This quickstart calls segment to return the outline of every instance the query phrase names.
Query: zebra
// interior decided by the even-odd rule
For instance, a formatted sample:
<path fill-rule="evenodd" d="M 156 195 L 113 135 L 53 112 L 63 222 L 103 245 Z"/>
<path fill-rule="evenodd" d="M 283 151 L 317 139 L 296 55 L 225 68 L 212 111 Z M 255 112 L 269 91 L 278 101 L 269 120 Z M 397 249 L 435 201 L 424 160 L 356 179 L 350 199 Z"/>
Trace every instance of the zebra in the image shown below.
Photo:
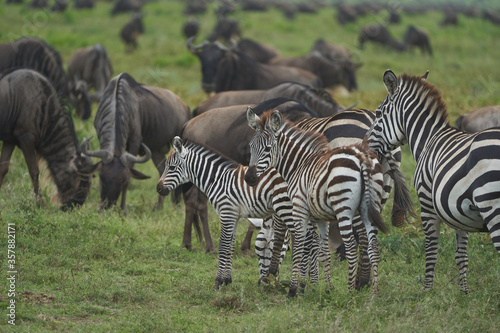
<path fill-rule="evenodd" d="M 495 247 L 500 254 L 500 196 L 498 190 L 500 183 L 500 129 L 491 129 L 472 134 L 468 134 L 451 126 L 447 119 L 447 108 L 438 89 L 427 81 L 428 72 L 421 77 L 403 74 L 398 78 L 390 69 L 383 74 L 383 81 L 388 92 L 387 96 L 376 110 L 376 119 L 368 133 L 368 140 L 371 148 L 380 152 L 386 152 L 407 143 L 416 162 L 414 185 L 421 207 L 421 218 L 425 235 L 425 269 L 424 290 L 432 289 L 435 267 L 437 260 L 441 220 L 456 230 L 456 246 L 455 259 L 459 270 L 461 291 L 468 295 L 467 275 L 468 263 L 467 249 L 468 232 L 489 232 Z"/>
<path fill-rule="evenodd" d="M 287 184 L 275 169 L 270 169 L 264 174 L 256 187 L 250 187 L 245 183 L 244 178 L 247 167 L 237 163 L 219 154 L 207 147 L 185 140 L 183 143 L 177 135 L 173 140 L 173 149 L 167 158 L 164 171 L 157 184 L 157 191 L 162 195 L 166 195 L 183 183 L 191 182 L 205 194 L 220 217 L 221 229 L 219 248 L 219 262 L 214 285 L 214 289 L 218 289 L 220 285 L 227 285 L 232 283 L 232 256 L 234 249 L 236 226 L 240 217 L 264 218 L 264 225 L 257 238 L 256 249 L 271 249 L 273 247 L 258 243 L 266 242 L 273 235 L 269 235 L 271 227 L 277 233 L 284 235 L 286 227 L 293 231 L 292 206 L 287 190 Z M 259 255 L 260 276 L 259 283 L 265 279 L 269 270 L 269 251 Z M 273 251 L 271 265 L 280 265 L 279 251 Z M 283 240 L 284 236 L 274 238 L 276 248 L 282 248 L 277 239 Z M 273 214 L 277 215 L 270 219 Z"/>
<path fill-rule="evenodd" d="M 294 226 L 296 241 L 292 252 L 293 266 L 289 292 L 289 296 L 295 296 L 299 283 L 297 276 L 301 279 L 306 279 L 307 264 L 304 260 L 304 236 L 310 227 L 310 219 L 317 223 L 320 233 L 320 244 L 322 260 L 325 267 L 325 281 L 328 286 L 330 282 L 329 269 L 329 253 L 327 241 L 328 229 L 328 221 L 334 219 L 338 221 L 341 233 L 346 249 L 346 255 L 349 265 L 348 287 L 354 289 L 357 260 L 352 224 L 353 216 L 358 210 L 369 235 L 377 235 L 371 231 L 375 228 L 384 232 L 388 230 L 380 214 L 383 186 L 383 176 L 382 167 L 375 154 L 369 150 L 367 144 L 347 146 L 331 150 L 325 137 L 315 132 L 302 130 L 283 118 L 279 111 L 268 111 L 259 118 L 249 106 L 247 110 L 248 123 L 256 132 L 250 143 L 251 159 L 245 178 L 249 185 L 255 185 L 260 176 L 271 167 L 275 167 L 288 183 L 289 192 L 292 196 Z M 378 267 L 379 255 L 375 237 L 370 237 L 368 251 L 373 272 L 373 291 L 378 293 Z"/>

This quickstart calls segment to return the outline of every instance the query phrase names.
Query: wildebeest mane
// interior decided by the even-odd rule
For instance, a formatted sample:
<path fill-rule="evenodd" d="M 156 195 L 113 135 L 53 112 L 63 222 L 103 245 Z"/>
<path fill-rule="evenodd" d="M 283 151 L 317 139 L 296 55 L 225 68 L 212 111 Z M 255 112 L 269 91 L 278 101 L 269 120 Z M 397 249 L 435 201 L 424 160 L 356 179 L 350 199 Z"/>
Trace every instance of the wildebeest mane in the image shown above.
<path fill-rule="evenodd" d="M 300 101 L 294 99 L 282 97 L 278 97 L 264 101 L 252 108 L 255 114 L 259 116 L 268 110 L 275 109 L 279 107 L 279 111 L 290 121 L 295 122 L 305 117 L 318 117 L 315 111 L 311 110 Z M 245 122 L 247 122 L 246 113 L 242 113 L 239 117 L 238 116 L 230 126 L 233 127 L 240 125 Z"/>
<path fill-rule="evenodd" d="M 230 90 L 239 90 L 246 89 L 249 87 L 255 87 L 256 83 L 255 74 L 260 68 L 260 64 L 245 54 L 237 50 L 232 50 L 227 52 L 219 62 L 217 66 L 217 76 L 215 82 L 215 91 L 218 92 Z"/>

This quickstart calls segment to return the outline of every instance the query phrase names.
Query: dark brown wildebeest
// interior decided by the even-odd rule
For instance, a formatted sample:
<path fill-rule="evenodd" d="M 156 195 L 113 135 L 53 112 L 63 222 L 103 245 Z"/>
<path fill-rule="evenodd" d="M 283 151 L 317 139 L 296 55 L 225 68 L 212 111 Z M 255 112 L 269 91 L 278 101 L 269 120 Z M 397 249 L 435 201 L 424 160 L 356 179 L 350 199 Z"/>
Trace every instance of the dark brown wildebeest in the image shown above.
<path fill-rule="evenodd" d="M 243 0 L 241 9 L 244 11 L 267 11 L 268 7 L 266 2 L 265 1 L 255 0 Z"/>
<path fill-rule="evenodd" d="M 279 52 L 272 47 L 247 38 L 243 38 L 237 41 L 236 48 L 258 62 L 263 63 L 268 63 L 273 58 L 279 55 Z"/>
<path fill-rule="evenodd" d="M 364 48 L 364 43 L 368 41 L 388 46 L 397 51 L 401 52 L 406 50 L 406 45 L 396 39 L 391 35 L 389 31 L 384 25 L 374 23 L 365 25 L 360 32 L 359 37 L 359 48 Z"/>
<path fill-rule="evenodd" d="M 465 114 L 458 117 L 456 121 L 456 126 L 457 128 L 469 133 L 473 133 L 481 131 L 489 128 L 496 127 L 500 127 L 500 105 L 496 105 L 494 106 L 486 106 L 469 112 Z"/>
<path fill-rule="evenodd" d="M 304 69 L 318 76 L 322 80 L 324 87 L 331 87 L 341 85 L 345 87 L 349 91 L 357 89 L 357 85 L 355 73 L 356 66 L 355 68 L 350 61 L 344 61 L 330 60 L 331 58 L 324 56 L 322 51 L 315 49 L 317 41 L 309 53 L 303 56 L 297 57 L 286 57 L 278 56 L 271 59 L 269 63 L 274 65 L 278 65 L 296 67 Z"/>
<path fill-rule="evenodd" d="M 59 199 L 62 203 L 62 209 L 70 208 L 76 205 L 82 205 L 85 201 L 91 184 L 92 160 L 81 154 L 71 115 L 60 105 L 56 91 L 48 79 L 38 72 L 28 69 L 13 69 L 3 72 L 0 81 L 0 138 L 3 142 L 0 159 L 0 187 L 9 167 L 9 163 L 16 145 L 22 150 L 32 182 L 37 203 L 41 204 L 41 195 L 39 187 L 39 171 L 37 155 L 46 160 L 51 175 L 56 185 Z"/>
<path fill-rule="evenodd" d="M 50 10 L 53 12 L 63 12 L 67 9 L 68 1 L 64 0 L 56 0 Z"/>
<path fill-rule="evenodd" d="M 347 23 L 355 22 L 357 18 L 358 14 L 356 10 L 351 4 L 345 3 L 341 3 L 337 5 L 337 20 L 339 24 L 343 25 Z"/>
<path fill-rule="evenodd" d="M 332 97 L 327 91 L 310 87 L 296 82 L 285 82 L 267 90 L 250 90 L 228 91 L 218 93 L 208 98 L 197 106 L 193 111 L 193 116 L 196 116 L 210 109 L 233 105 L 256 104 L 279 97 L 297 100 L 314 112 L 316 117 L 323 117 L 335 114 L 343 109 Z"/>
<path fill-rule="evenodd" d="M 183 26 L 182 32 L 186 39 L 188 39 L 191 37 L 196 37 L 199 31 L 200 25 L 199 21 L 195 18 L 194 17 L 190 17 L 189 19 Z"/>
<path fill-rule="evenodd" d="M 496 25 L 500 25 L 500 15 L 497 11 L 493 10 L 484 10 L 482 13 L 482 17 L 487 20 L 488 20 L 494 24 Z"/>
<path fill-rule="evenodd" d="M 191 0 L 187 1 L 186 7 L 182 13 L 186 15 L 199 14 L 205 13 L 207 10 L 207 5 L 205 0 Z"/>
<path fill-rule="evenodd" d="M 120 35 L 122 39 L 125 44 L 125 52 L 129 53 L 136 49 L 137 49 L 138 45 L 137 40 L 138 36 L 144 33 L 144 28 L 142 20 L 142 13 L 134 13 L 131 18 L 125 25 L 121 30 Z"/>
<path fill-rule="evenodd" d="M 96 45 L 76 50 L 68 61 L 67 70 L 68 68 L 68 74 L 71 80 L 82 80 L 86 82 L 88 90 L 95 89 L 95 94 L 90 96 L 97 101 L 101 98 L 102 94 L 111 78 L 113 71 L 112 65 L 105 49 L 101 44 L 96 44 Z"/>
<path fill-rule="evenodd" d="M 428 53 L 431 57 L 433 54 L 428 32 L 424 29 L 418 28 L 412 25 L 409 25 L 404 35 L 403 39 L 403 43 L 405 43 L 410 51 L 414 47 L 418 47 L 421 51 L 422 54 Z"/>
<path fill-rule="evenodd" d="M 441 22 L 440 23 L 441 26 L 453 25 L 457 25 L 458 23 L 458 15 L 456 10 L 452 7 L 448 7 L 443 10 L 444 16 Z"/>
<path fill-rule="evenodd" d="M 74 3 L 74 7 L 72 8 L 79 9 L 87 9 L 94 8 L 95 4 L 95 0 L 75 0 Z"/>
<path fill-rule="evenodd" d="M 144 2 L 143 0 L 117 0 L 114 5 L 110 12 L 112 16 L 120 13 L 129 12 L 139 12 Z"/>
<path fill-rule="evenodd" d="M 165 154 L 169 152 L 172 139 L 179 134 L 183 125 L 190 117 L 189 107 L 176 95 L 169 90 L 145 85 L 138 83 L 128 73 L 122 73 L 111 80 L 104 92 L 95 117 L 94 124 L 101 148 L 96 151 L 89 151 L 87 138 L 82 144 L 82 149 L 86 155 L 101 158 L 102 162 L 100 169 L 101 193 L 101 203 L 103 208 L 108 208 L 115 204 L 121 194 L 121 209 L 125 212 L 126 191 L 131 177 L 138 179 L 150 178 L 132 168 L 135 163 L 144 163 L 151 157 L 160 175 L 163 171 Z M 158 207 L 162 204 L 164 198 L 159 196 Z M 140 159 L 136 155 L 146 153 L 146 157 Z M 142 144 L 144 152 L 140 150 Z"/>
<path fill-rule="evenodd" d="M 207 93 L 234 90 L 268 89 L 280 83 L 289 81 L 303 83 L 318 88 L 322 87 L 321 79 L 312 73 L 301 68 L 263 64 L 256 61 L 234 47 L 230 48 L 224 46 L 216 41 L 212 43 L 207 41 L 198 46 L 192 46 L 192 39 L 188 39 L 187 46 L 191 53 L 198 57 L 201 63 L 202 77 L 202 88 Z"/>
<path fill-rule="evenodd" d="M 32 0 L 30 4 L 29 5 L 30 8 L 38 9 L 43 8 L 47 8 L 48 6 L 48 0 Z"/>
<path fill-rule="evenodd" d="M 62 104 L 70 103 L 76 110 L 76 113 L 82 117 L 90 115 L 91 107 L 89 97 L 82 84 L 78 84 L 70 79 L 64 70 L 59 52 L 42 40 L 34 37 L 22 37 L 11 43 L 0 44 L 0 72 L 12 68 L 21 67 L 33 69 L 43 74 L 49 79 L 56 90 Z"/>
<path fill-rule="evenodd" d="M 215 41 L 220 39 L 225 42 L 239 39 L 241 35 L 241 30 L 239 24 L 237 20 L 231 19 L 224 17 L 219 17 L 217 23 L 212 32 L 208 38 L 209 41 Z"/>
<path fill-rule="evenodd" d="M 248 165 L 250 157 L 248 143 L 254 132 L 246 125 L 235 128 L 230 125 L 239 117 L 245 116 L 247 104 L 212 109 L 193 118 L 184 126 L 181 137 L 212 148 L 242 164 Z M 207 198 L 194 186 L 187 184 L 182 187 L 185 206 L 185 225 L 182 246 L 192 251 L 191 231 L 193 223 L 200 239 L 201 229 L 199 225 L 201 220 L 207 252 L 214 253 L 215 249 L 208 227 Z M 272 107 L 280 107 L 290 120 L 297 120 L 301 118 L 311 116 L 311 110 L 304 107 L 297 102 L 287 100 L 288 109 L 283 107 L 283 100 L 271 100 L 260 104 L 256 109 Z M 250 248 L 251 238 L 254 229 L 251 225 L 241 246 L 243 252 L 248 252 Z"/>

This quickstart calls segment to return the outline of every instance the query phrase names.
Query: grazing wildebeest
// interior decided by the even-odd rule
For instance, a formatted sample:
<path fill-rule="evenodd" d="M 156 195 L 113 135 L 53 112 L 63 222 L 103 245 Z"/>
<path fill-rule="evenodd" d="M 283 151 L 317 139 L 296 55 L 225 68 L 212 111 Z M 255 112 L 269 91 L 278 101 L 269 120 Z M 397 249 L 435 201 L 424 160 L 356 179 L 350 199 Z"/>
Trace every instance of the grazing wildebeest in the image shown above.
<path fill-rule="evenodd" d="M 364 43 L 368 41 L 388 46 L 397 51 L 401 52 L 406 50 L 406 45 L 396 39 L 392 36 L 387 28 L 380 24 L 374 23 L 365 25 L 360 32 L 359 37 L 359 46 L 361 49 L 364 47 Z"/>
<path fill-rule="evenodd" d="M 279 52 L 272 47 L 255 41 L 251 39 L 247 38 L 240 38 L 237 43 L 237 49 L 246 54 L 258 62 L 263 63 L 267 63 L 273 58 L 279 55 Z"/>
<path fill-rule="evenodd" d="M 217 150 L 222 154 L 244 165 L 249 165 L 249 149 L 248 144 L 253 133 L 251 129 L 243 123 L 237 128 L 230 125 L 238 118 L 245 120 L 245 114 L 248 104 L 211 109 L 193 118 L 184 127 L 181 137 Z M 193 222 L 201 239 L 200 220 L 203 227 L 203 234 L 205 239 L 207 252 L 216 252 L 208 227 L 207 199 L 195 186 L 185 185 L 182 189 L 185 205 L 185 225 L 182 246 L 192 250 L 191 231 Z M 310 110 L 295 102 L 288 103 L 288 108 L 283 108 L 283 100 L 277 99 L 262 103 L 256 109 L 265 108 L 269 105 L 280 108 L 287 117 L 293 121 L 313 115 Z M 242 250 L 246 252 L 250 249 L 251 237 L 254 228 L 250 228 L 241 246 Z"/>
<path fill-rule="evenodd" d="M 441 26 L 453 25 L 457 25 L 458 23 L 458 16 L 457 12 L 454 8 L 450 7 L 449 8 L 445 8 L 443 12 L 444 12 L 444 16 L 441 22 L 440 23 Z"/>
<path fill-rule="evenodd" d="M 120 35 L 122 39 L 125 44 L 125 52 L 129 53 L 136 49 L 137 49 L 138 45 L 137 40 L 138 36 L 144 33 L 144 28 L 142 20 L 142 13 L 134 13 L 131 18 L 125 25 L 121 30 Z"/>
<path fill-rule="evenodd" d="M 337 19 L 339 23 L 339 24 L 343 25 L 347 23 L 355 22 L 357 18 L 358 14 L 356 10 L 351 4 L 345 3 L 340 3 L 337 7 Z"/>
<path fill-rule="evenodd" d="M 312 73 L 300 68 L 272 65 L 259 63 L 234 47 L 230 48 L 226 47 L 217 41 L 213 43 L 206 41 L 197 46 L 192 46 L 192 39 L 188 39 L 187 46 L 191 53 L 197 56 L 201 62 L 202 78 L 202 88 L 207 93 L 234 90 L 268 89 L 280 83 L 288 81 L 293 81 L 309 85 L 313 87 L 322 87 L 321 79 Z"/>
<path fill-rule="evenodd" d="M 75 108 L 78 115 L 90 115 L 91 109 L 89 98 L 86 89 L 80 89 L 81 84 L 77 84 L 68 77 L 64 70 L 61 57 L 58 51 L 41 39 L 33 37 L 22 37 L 10 43 L 0 44 L 0 72 L 10 68 L 21 67 L 33 69 L 43 74 L 49 79 L 56 90 L 62 104 L 70 103 Z"/>
<path fill-rule="evenodd" d="M 403 38 L 403 43 L 405 43 L 410 50 L 414 47 L 418 47 L 421 51 L 422 54 L 428 53 L 431 57 L 433 55 L 428 33 L 425 29 L 418 28 L 410 24 L 407 29 Z"/>
<path fill-rule="evenodd" d="M 110 61 L 105 48 L 100 44 L 96 44 L 96 45 L 76 50 L 68 61 L 67 69 L 70 79 L 75 80 L 82 80 L 86 82 L 88 89 L 95 89 L 94 98 L 98 101 L 101 97 L 107 85 L 111 78 L 113 71 L 112 65 Z"/>
<path fill-rule="evenodd" d="M 200 24 L 198 20 L 194 17 L 190 17 L 188 21 L 183 25 L 183 27 L 182 31 L 185 38 L 187 39 L 191 37 L 196 37 L 198 33 L 200 28 Z"/>
<path fill-rule="evenodd" d="M 241 104 L 257 104 L 267 100 L 280 97 L 292 99 L 299 101 L 307 107 L 315 112 L 317 117 L 322 117 L 335 114 L 343 109 L 332 97 L 327 91 L 310 87 L 296 82 L 286 82 L 277 85 L 271 89 L 263 90 L 247 90 L 227 91 L 218 93 L 208 98 L 197 106 L 193 111 L 193 116 L 196 116 L 210 109 Z"/>
<path fill-rule="evenodd" d="M 164 169 L 164 159 L 170 148 L 170 144 L 174 136 L 179 135 L 183 125 L 190 117 L 189 107 L 176 95 L 169 90 L 141 84 L 137 82 L 127 73 L 122 73 L 112 79 L 105 90 L 96 114 L 94 124 L 99 139 L 100 149 L 96 151 L 89 151 L 87 138 L 82 145 L 82 149 L 87 155 L 101 158 L 102 162 L 100 169 L 101 193 L 101 203 L 104 208 L 108 208 L 115 204 L 121 194 L 121 209 L 125 212 L 126 191 L 131 177 L 138 179 L 149 178 L 133 168 L 133 163 L 145 163 L 150 155 L 160 175 Z M 135 157 L 139 153 L 145 153 L 140 150 L 141 144 L 145 146 L 146 157 L 142 158 Z M 158 207 L 162 204 L 164 198 L 159 196 Z"/>
<path fill-rule="evenodd" d="M 494 106 L 486 106 L 469 112 L 465 114 L 458 117 L 456 121 L 456 126 L 457 128 L 469 133 L 473 133 L 481 131 L 489 128 L 496 127 L 500 127 L 500 105 L 496 105 Z"/>
<path fill-rule="evenodd" d="M 71 116 L 59 102 L 56 90 L 47 78 L 34 70 L 26 69 L 5 70 L 0 79 L 0 138 L 3 142 L 0 159 L 0 187 L 9 168 L 9 164 L 13 151 L 17 145 L 22 150 L 32 182 L 37 203 L 41 204 L 41 195 L 39 187 L 39 171 L 37 155 L 41 157 L 47 161 L 48 168 L 57 188 L 59 198 L 62 203 L 62 209 L 70 208 L 75 205 L 83 205 L 90 188 L 92 167 L 92 159 L 81 155 Z"/>
<path fill-rule="evenodd" d="M 189 0 L 187 3 L 186 7 L 183 12 L 183 14 L 188 15 L 205 13 L 207 10 L 207 5 L 205 0 Z"/>
<path fill-rule="evenodd" d="M 144 2 L 143 0 L 117 0 L 111 10 L 111 16 L 115 15 L 119 13 L 130 12 L 136 12 L 140 11 L 142 6 Z"/>
<path fill-rule="evenodd" d="M 342 85 L 349 91 L 357 89 L 357 84 L 355 74 L 355 68 L 347 62 L 339 61 L 333 61 L 323 55 L 321 51 L 315 50 L 313 45 L 313 48 L 310 52 L 303 56 L 295 57 L 288 57 L 278 56 L 271 59 L 269 63 L 273 65 L 278 65 L 296 67 L 304 69 L 318 76 L 322 81 L 324 87 L 332 87 L 338 85 Z"/>

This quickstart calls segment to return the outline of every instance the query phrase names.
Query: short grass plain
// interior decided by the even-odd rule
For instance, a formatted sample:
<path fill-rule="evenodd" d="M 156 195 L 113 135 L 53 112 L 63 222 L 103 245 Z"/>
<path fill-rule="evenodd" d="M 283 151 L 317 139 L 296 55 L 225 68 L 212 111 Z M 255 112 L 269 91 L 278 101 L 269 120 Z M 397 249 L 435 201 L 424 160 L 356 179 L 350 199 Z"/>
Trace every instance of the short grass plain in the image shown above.
<path fill-rule="evenodd" d="M 246 256 L 238 249 L 248 224 L 242 220 L 238 228 L 232 285 L 211 291 L 217 265 L 217 256 L 204 254 L 204 244 L 194 240 L 196 251 L 190 252 L 180 246 L 184 224 L 183 204 L 175 206 L 167 199 L 162 210 L 152 210 L 157 197 L 155 189 L 158 176 L 151 162 L 136 167 L 152 177 L 148 180 L 131 182 L 127 197 L 127 217 L 117 210 L 99 211 L 98 177 L 94 178 L 91 192 L 84 206 L 71 212 L 61 212 L 51 199 L 55 190 L 49 178 L 42 177 L 44 205 L 40 208 L 35 205 L 31 182 L 21 152 L 16 150 L 0 192 L 0 277 L 0 331 L 31 332 L 59 331 L 64 332 L 337 332 L 500 332 L 500 258 L 487 234 L 471 234 L 468 248 L 470 296 L 459 292 L 458 271 L 454 259 L 454 232 L 443 225 L 434 289 L 426 293 L 422 288 L 424 272 L 424 239 L 420 220 L 411 218 L 409 225 L 379 237 L 381 254 L 379 295 L 373 296 L 370 289 L 355 292 L 347 290 L 347 264 L 334 258 L 332 274 L 335 290 L 327 294 L 322 283 L 299 297 L 288 299 L 283 288 L 257 287 L 258 270 L 256 254 Z M 334 18 L 335 8 L 327 7 L 314 14 L 299 14 L 290 22 L 274 9 L 262 13 L 238 11 L 230 16 L 239 20 L 244 36 L 274 46 L 286 57 L 306 54 L 316 38 L 320 38 L 349 47 L 364 64 L 358 72 L 359 91 L 348 94 L 340 89 L 330 91 L 343 106 L 358 102 L 358 107 L 374 110 L 386 95 L 381 78 L 387 67 L 397 73 L 423 74 L 430 69 L 429 81 L 437 86 L 448 106 L 450 123 L 463 113 L 482 106 L 500 104 L 500 27 L 479 18 L 460 16 L 458 26 L 440 27 L 442 12 L 432 11 L 419 15 L 403 15 L 401 24 L 389 26 L 393 35 L 400 40 L 409 23 L 428 29 L 435 57 L 422 56 L 420 52 L 400 53 L 375 45 L 367 45 L 363 51 L 357 48 L 357 35 L 361 26 L 370 22 L 382 22 L 387 14 L 368 15 L 341 27 Z M 115 75 L 128 71 L 137 81 L 173 90 L 192 108 L 206 98 L 200 87 L 201 76 L 199 61 L 187 51 L 181 28 L 187 17 L 182 14 L 185 5 L 178 1 L 157 1 L 143 7 L 145 32 L 139 39 L 139 49 L 127 55 L 118 34 L 130 14 L 110 15 L 111 2 L 97 2 L 95 9 L 77 10 L 71 8 L 62 14 L 28 9 L 26 5 L 0 5 L 0 42 L 5 43 L 24 35 L 34 35 L 45 40 L 60 52 L 65 63 L 76 49 L 100 42 L 105 46 L 113 64 Z M 7 223 L 15 223 L 17 277 L 14 298 L 8 297 Z M 215 24 L 212 2 L 207 13 L 196 16 L 203 26 L 196 43 L 204 39 Z M 415 164 L 406 146 L 403 157 L 403 171 L 419 209 L 412 183 Z M 92 121 L 74 120 L 79 140 L 95 134 Z M 7 308 L 12 298 L 16 301 L 16 327 L 8 325 Z M 210 209 L 211 234 L 218 245 L 219 229 L 217 215 Z M 281 280 L 290 279 L 291 262 L 289 254 L 282 267 Z M 390 202 L 383 211 L 387 222 L 391 206 Z"/>

